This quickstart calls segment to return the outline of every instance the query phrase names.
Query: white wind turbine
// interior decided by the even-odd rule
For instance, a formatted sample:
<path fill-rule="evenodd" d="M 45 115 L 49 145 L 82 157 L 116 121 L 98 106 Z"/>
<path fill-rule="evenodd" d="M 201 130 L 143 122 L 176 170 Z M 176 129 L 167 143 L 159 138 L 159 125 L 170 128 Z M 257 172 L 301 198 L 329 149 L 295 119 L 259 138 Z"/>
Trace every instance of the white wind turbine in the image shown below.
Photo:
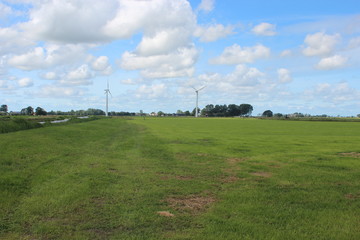
<path fill-rule="evenodd" d="M 109 81 L 107 81 L 107 89 L 104 90 L 106 95 L 106 117 L 108 117 L 108 95 L 110 94 L 111 96 L 111 93 L 109 87 Z"/>
<path fill-rule="evenodd" d="M 196 93 L 196 104 L 195 113 L 195 117 L 198 117 L 198 92 L 206 87 L 207 86 L 204 86 L 198 89 L 194 89 L 196 88 L 192 87 L 195 91 Z"/>

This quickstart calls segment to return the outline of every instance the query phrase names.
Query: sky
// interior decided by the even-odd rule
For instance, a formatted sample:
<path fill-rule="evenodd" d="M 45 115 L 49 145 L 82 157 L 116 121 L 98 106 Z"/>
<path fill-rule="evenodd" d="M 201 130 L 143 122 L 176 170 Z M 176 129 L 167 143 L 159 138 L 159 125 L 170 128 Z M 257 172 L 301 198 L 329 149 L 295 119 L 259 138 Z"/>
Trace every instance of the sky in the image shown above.
<path fill-rule="evenodd" d="M 28 106 L 41 107 L 48 111 L 53 110 L 67 111 L 94 108 L 105 109 L 105 90 L 109 81 L 110 88 L 109 111 L 150 112 L 164 111 L 169 113 L 194 109 L 196 98 L 194 88 L 206 87 L 199 92 L 199 107 L 203 108 L 208 104 L 250 104 L 254 107 L 253 116 L 268 110 L 283 114 L 298 112 L 315 115 L 326 114 L 332 116 L 355 116 L 360 113 L 360 0 L 354 0 L 208 0 L 0 0 L 0 104 L 7 104 L 9 111 L 18 111 Z"/>

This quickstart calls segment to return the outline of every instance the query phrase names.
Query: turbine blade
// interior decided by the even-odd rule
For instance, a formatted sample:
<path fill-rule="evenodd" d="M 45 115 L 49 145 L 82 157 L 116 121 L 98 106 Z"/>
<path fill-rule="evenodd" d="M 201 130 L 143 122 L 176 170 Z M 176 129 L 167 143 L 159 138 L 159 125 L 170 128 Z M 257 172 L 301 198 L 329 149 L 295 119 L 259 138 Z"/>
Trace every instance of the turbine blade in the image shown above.
<path fill-rule="evenodd" d="M 197 90 L 199 91 L 205 88 L 207 86 L 204 86 L 200 88 Z"/>

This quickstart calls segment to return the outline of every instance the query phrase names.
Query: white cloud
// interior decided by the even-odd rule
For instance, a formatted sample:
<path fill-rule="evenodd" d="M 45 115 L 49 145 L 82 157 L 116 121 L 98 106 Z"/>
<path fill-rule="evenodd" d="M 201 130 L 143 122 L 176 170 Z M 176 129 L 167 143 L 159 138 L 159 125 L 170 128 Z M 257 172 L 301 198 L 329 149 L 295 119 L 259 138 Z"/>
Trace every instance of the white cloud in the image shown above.
<path fill-rule="evenodd" d="M 58 65 L 70 64 L 79 61 L 83 60 L 87 58 L 87 54 L 85 54 L 86 46 L 74 45 L 70 44 L 64 45 L 59 45 L 51 44 L 44 47 L 38 47 L 34 48 L 26 53 L 18 55 L 13 56 L 9 58 L 8 63 L 12 66 L 20 69 L 29 71 L 34 70 L 44 69 Z"/>
<path fill-rule="evenodd" d="M 264 85 L 267 82 L 265 74 L 258 69 L 253 67 L 247 67 L 246 65 L 238 64 L 232 72 L 224 75 L 217 73 L 212 73 L 199 75 L 197 78 L 189 79 L 179 91 L 184 92 L 191 92 L 191 86 L 200 86 L 207 85 L 207 92 L 213 91 L 217 92 L 230 93 L 238 93 L 244 90 L 249 91 L 247 90 L 252 89 L 254 93 L 262 90 L 256 90 L 256 86 Z"/>
<path fill-rule="evenodd" d="M 201 42 L 212 42 L 218 40 L 218 39 L 227 37 L 229 35 L 234 34 L 234 26 L 229 25 L 225 27 L 224 25 L 220 24 L 215 24 L 207 27 L 198 26 L 194 32 L 194 36 L 199 37 Z"/>
<path fill-rule="evenodd" d="M 331 35 L 327 35 L 323 32 L 317 32 L 319 33 L 311 34 L 307 35 L 304 41 L 307 46 L 303 51 L 304 56 L 309 56 L 326 55 L 330 54 L 333 52 L 336 45 L 340 40 L 340 35 L 338 34 Z"/>
<path fill-rule="evenodd" d="M 136 91 L 135 96 L 138 98 L 146 98 L 148 99 L 161 98 L 167 95 L 167 88 L 165 84 L 163 83 L 159 83 L 161 84 L 154 84 L 149 86 L 147 85 L 141 85 Z"/>
<path fill-rule="evenodd" d="M 7 17 L 8 15 L 12 14 L 13 11 L 12 10 L 9 6 L 6 5 L 1 2 L 0 3 L 0 19 L 3 18 Z"/>
<path fill-rule="evenodd" d="M 92 62 L 91 66 L 93 70 L 98 71 L 104 71 L 108 66 L 109 68 L 109 60 L 107 56 L 101 56 L 97 58 Z"/>
<path fill-rule="evenodd" d="M 92 83 L 89 79 L 93 77 L 94 77 L 94 75 L 91 71 L 88 65 L 84 64 L 78 68 L 68 73 L 67 74 L 65 78 L 59 81 L 61 84 L 68 85 L 88 85 Z"/>
<path fill-rule="evenodd" d="M 34 85 L 33 79 L 32 81 L 30 78 L 23 78 L 21 79 L 20 79 L 17 81 L 19 86 L 22 87 L 30 87 Z"/>
<path fill-rule="evenodd" d="M 141 30 L 144 31 L 145 36 L 151 38 L 158 34 L 158 32 L 164 31 L 169 31 L 175 29 L 181 29 L 195 26 L 196 20 L 195 16 L 188 1 L 182 0 L 173 1 L 169 0 L 136 1 L 130 0 L 121 0 L 115 17 L 108 21 L 103 28 L 105 34 L 113 38 L 128 38 Z M 182 33 L 186 35 L 188 33 Z"/>
<path fill-rule="evenodd" d="M 347 62 L 347 58 L 339 55 L 335 55 L 333 56 L 321 59 L 319 63 L 317 64 L 317 68 L 321 70 L 330 70 L 339 68 L 343 67 L 346 63 Z"/>
<path fill-rule="evenodd" d="M 280 55 L 281 57 L 285 57 L 290 56 L 292 55 L 292 51 L 290 50 L 285 50 L 281 52 Z"/>
<path fill-rule="evenodd" d="M 137 47 L 136 51 L 139 55 L 144 56 L 159 55 L 168 53 L 179 47 L 185 46 L 189 42 L 189 38 L 190 34 L 188 29 L 178 27 L 180 28 L 161 30 L 163 31 L 158 31 L 152 36 L 147 35 L 143 37 L 140 43 Z"/>
<path fill-rule="evenodd" d="M 359 101 L 360 99 L 360 91 L 354 88 L 350 87 L 348 83 L 344 82 L 339 83 L 335 84 L 323 83 L 318 84 L 313 88 L 315 89 L 305 91 L 305 97 L 312 100 L 319 99 L 323 100 L 324 102 L 341 103 L 351 101 Z"/>
<path fill-rule="evenodd" d="M 109 58 L 106 56 L 101 56 L 97 58 L 91 63 L 91 65 L 92 69 L 96 71 L 101 72 L 101 74 L 106 75 L 110 75 L 113 71 L 112 67 L 109 62 Z"/>
<path fill-rule="evenodd" d="M 102 33 L 101 29 L 110 19 L 114 15 L 117 8 L 117 2 L 114 0 L 101 1 L 91 0 L 84 0 L 62 1 L 51 0 L 49 1 L 38 1 L 33 3 L 34 7 L 30 9 L 30 21 L 22 24 L 22 29 L 23 29 L 31 34 L 33 38 L 40 40 L 46 40 L 65 43 L 84 43 L 106 41 L 111 38 Z"/>
<path fill-rule="evenodd" d="M 287 83 L 292 81 L 292 77 L 290 72 L 289 70 L 284 68 L 281 68 L 277 70 L 278 76 L 278 80 L 279 78 L 280 83 Z"/>
<path fill-rule="evenodd" d="M 206 12 L 210 12 L 214 9 L 215 1 L 216 0 L 202 0 L 199 6 L 198 5 L 198 10 L 200 10 Z"/>
<path fill-rule="evenodd" d="M 24 34 L 19 31 L 16 27 L 7 28 L 0 28 L 0 55 L 11 54 L 21 53 L 28 48 L 34 45 L 34 41 L 29 38 Z"/>
<path fill-rule="evenodd" d="M 168 54 L 151 56 L 143 57 L 145 56 L 140 56 L 135 53 L 125 52 L 122 56 L 120 63 L 121 67 L 127 70 L 142 70 L 141 74 L 145 77 L 150 78 L 161 78 L 187 76 L 191 76 L 194 70 L 193 67 L 196 61 L 198 56 L 198 52 L 193 45 L 185 48 L 179 48 L 178 50 Z"/>
<path fill-rule="evenodd" d="M 252 47 L 242 47 L 236 44 L 233 45 L 229 47 L 227 47 L 219 57 L 214 58 L 210 60 L 210 63 L 215 64 L 234 64 L 251 63 L 258 59 L 266 58 L 270 56 L 270 49 L 260 44 L 257 45 Z"/>
<path fill-rule="evenodd" d="M 44 85 L 46 86 L 42 86 L 38 92 L 37 91 L 36 96 L 51 98 L 64 98 L 81 96 L 83 95 L 83 91 L 82 90 L 70 87 L 65 87 L 53 85 Z"/>
<path fill-rule="evenodd" d="M 276 35 L 276 25 L 268 23 L 263 22 L 258 25 L 255 26 L 252 30 L 253 33 L 257 35 L 268 36 L 272 36 Z"/>
<path fill-rule="evenodd" d="M 57 80 L 59 78 L 57 74 L 54 72 L 48 72 L 44 74 L 41 76 L 41 77 L 48 80 Z"/>

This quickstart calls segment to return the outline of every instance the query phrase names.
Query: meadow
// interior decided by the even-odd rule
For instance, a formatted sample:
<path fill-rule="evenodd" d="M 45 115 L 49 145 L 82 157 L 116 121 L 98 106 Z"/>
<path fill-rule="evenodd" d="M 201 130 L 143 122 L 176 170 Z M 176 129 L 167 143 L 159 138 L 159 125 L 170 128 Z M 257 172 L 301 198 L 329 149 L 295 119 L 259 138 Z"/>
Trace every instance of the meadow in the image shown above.
<path fill-rule="evenodd" d="M 229 118 L 109 118 L 81 123 L 50 127 L 0 134 L 0 239 L 208 239 L 360 239 L 360 122 L 331 122 L 287 121 Z"/>

